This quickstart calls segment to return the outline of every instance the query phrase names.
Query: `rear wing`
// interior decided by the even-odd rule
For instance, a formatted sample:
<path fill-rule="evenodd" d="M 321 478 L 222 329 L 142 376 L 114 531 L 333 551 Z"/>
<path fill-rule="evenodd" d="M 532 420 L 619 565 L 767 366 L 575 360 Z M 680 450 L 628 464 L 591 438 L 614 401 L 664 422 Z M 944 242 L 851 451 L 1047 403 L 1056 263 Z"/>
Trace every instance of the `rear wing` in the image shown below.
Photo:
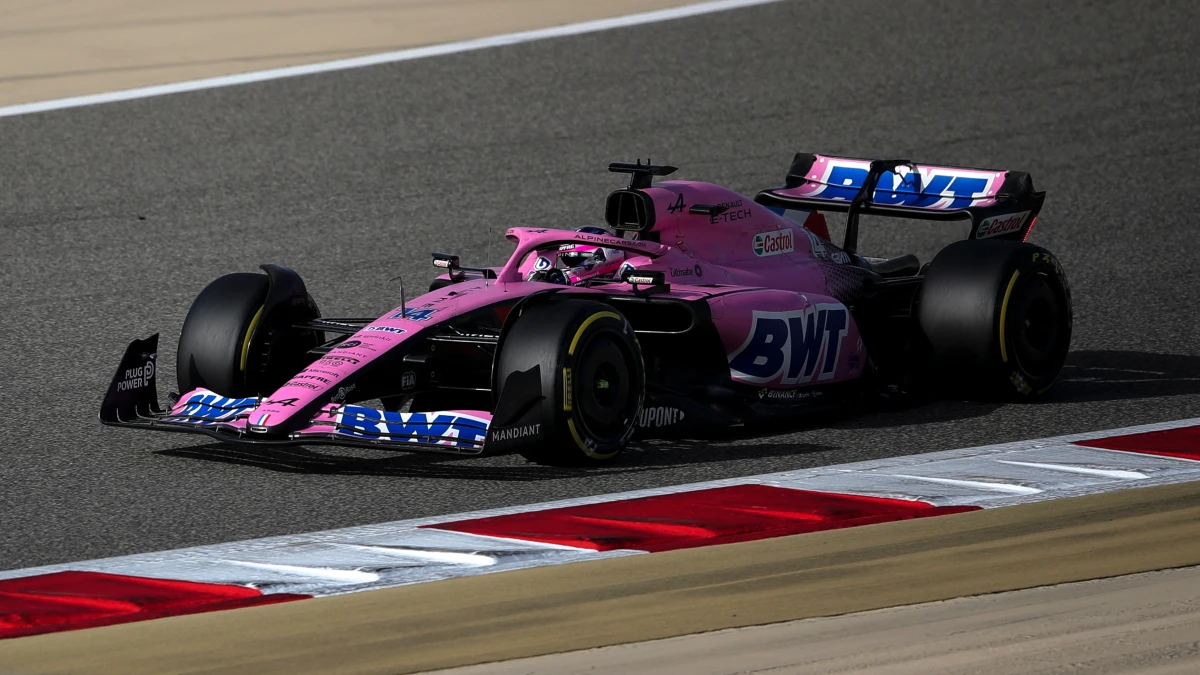
<path fill-rule="evenodd" d="M 1022 240 L 1027 237 L 1044 201 L 1045 193 L 1034 191 L 1031 177 L 1025 172 L 917 165 L 907 160 L 870 160 L 797 153 L 789 170 L 784 187 L 762 190 L 754 200 L 765 206 L 784 209 L 795 208 L 848 213 L 844 251 L 856 252 L 858 215 L 865 214 L 931 220 L 970 220 L 971 226 L 968 238 L 994 238 Z"/>

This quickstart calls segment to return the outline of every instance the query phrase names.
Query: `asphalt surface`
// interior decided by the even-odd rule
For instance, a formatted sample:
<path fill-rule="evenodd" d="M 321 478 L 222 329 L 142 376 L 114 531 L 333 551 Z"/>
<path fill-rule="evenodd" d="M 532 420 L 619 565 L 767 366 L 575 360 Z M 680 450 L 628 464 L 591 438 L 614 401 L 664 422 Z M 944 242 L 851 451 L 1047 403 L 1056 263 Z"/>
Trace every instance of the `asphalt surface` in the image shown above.
<path fill-rule="evenodd" d="M 386 66 L 0 120 L 0 569 L 352 525 L 1200 416 L 1200 368 L 1196 152 L 1200 145 L 1200 8 L 1193 3 L 966 3 L 806 2 L 800 0 L 679 21 Z M 431 279 L 428 250 L 453 250 L 472 263 L 497 263 L 510 249 L 500 236 L 507 226 L 601 224 L 603 197 L 621 181 L 603 170 L 608 161 L 646 157 L 683 167 L 677 176 L 720 182 L 747 193 L 779 183 L 797 150 L 1027 170 L 1049 195 L 1033 239 L 1056 253 L 1070 276 L 1076 304 L 1074 351 L 1062 382 L 1045 404 L 1009 405 L 945 402 L 903 411 L 849 417 L 786 435 L 636 448 L 618 466 L 584 473 L 527 465 L 517 456 L 464 460 L 329 450 L 234 450 L 191 437 L 102 428 L 95 418 L 98 403 L 128 340 L 161 331 L 162 392 L 173 388 L 173 344 L 192 297 L 213 277 L 274 261 L 301 271 L 327 316 L 380 312 L 398 303 L 386 278 Z M 938 226 L 884 224 L 865 233 L 864 249 L 929 254 L 957 233 Z"/>

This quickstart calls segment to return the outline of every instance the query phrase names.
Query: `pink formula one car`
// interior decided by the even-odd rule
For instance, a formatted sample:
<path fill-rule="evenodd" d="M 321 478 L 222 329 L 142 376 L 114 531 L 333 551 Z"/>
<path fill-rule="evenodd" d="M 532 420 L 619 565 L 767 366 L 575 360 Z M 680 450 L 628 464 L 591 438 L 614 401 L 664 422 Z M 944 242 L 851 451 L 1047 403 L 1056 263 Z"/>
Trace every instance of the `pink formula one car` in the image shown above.
<path fill-rule="evenodd" d="M 516 249 L 502 268 L 463 267 L 455 255 L 433 254 L 434 265 L 444 271 L 426 292 L 374 318 L 323 318 L 298 274 L 286 268 L 264 264 L 265 273 L 223 275 L 200 292 L 185 321 L 177 352 L 177 377 L 184 394 L 160 410 L 155 386 L 157 335 L 130 344 L 101 407 L 100 420 L 111 425 L 201 433 L 232 443 L 332 444 L 468 454 L 515 451 L 538 463 L 583 464 L 612 460 L 634 436 L 691 437 L 768 420 L 785 420 L 868 394 L 917 390 L 1029 399 L 1051 388 L 1068 353 L 1072 322 L 1070 290 L 1054 255 L 1026 241 L 1044 199 L 1026 173 L 931 166 L 797 154 L 783 187 L 762 191 L 753 199 L 701 181 L 651 181 L 676 170 L 668 166 L 616 163 L 609 170 L 631 174 L 630 185 L 608 196 L 605 219 L 612 230 L 511 228 L 506 235 Z M 948 245 L 924 266 L 912 254 L 890 259 L 862 257 L 856 247 L 861 214 L 969 221 L 968 239 Z M 847 212 L 845 239 L 840 246 L 831 243 L 822 211 Z"/>

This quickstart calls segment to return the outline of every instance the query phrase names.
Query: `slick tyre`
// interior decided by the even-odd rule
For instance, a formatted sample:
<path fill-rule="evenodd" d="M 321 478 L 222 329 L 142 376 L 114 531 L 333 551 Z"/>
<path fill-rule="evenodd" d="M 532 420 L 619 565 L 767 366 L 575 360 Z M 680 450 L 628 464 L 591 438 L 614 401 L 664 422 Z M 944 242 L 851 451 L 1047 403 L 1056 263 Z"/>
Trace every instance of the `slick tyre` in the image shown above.
<path fill-rule="evenodd" d="M 930 368 L 939 378 L 939 384 L 971 398 L 1018 400 L 1032 400 L 1046 393 L 1056 381 L 1069 351 L 1073 318 L 1070 291 L 1062 267 L 1050 252 L 1034 244 L 987 240 L 956 242 L 941 250 L 931 263 L 918 296 L 916 313 L 921 331 L 930 343 Z"/>
<path fill-rule="evenodd" d="M 291 329 L 288 317 L 275 315 L 270 322 L 277 328 L 267 326 L 262 314 L 270 283 L 266 275 L 250 273 L 235 273 L 220 277 L 204 288 L 194 301 L 183 324 L 177 351 L 177 379 L 182 394 L 202 386 L 226 397 L 242 397 L 271 393 L 305 364 L 305 354 L 318 343 L 321 336 L 315 332 Z M 316 313 L 315 304 L 307 297 L 311 310 Z"/>
<path fill-rule="evenodd" d="M 519 447 L 520 454 L 534 463 L 562 466 L 585 466 L 610 462 L 619 455 L 635 431 L 645 389 L 645 374 L 640 347 L 629 323 L 621 313 L 606 304 L 581 300 L 564 300 L 534 305 L 517 318 L 505 339 L 497 364 L 497 381 L 503 383 L 509 375 L 539 367 L 542 394 L 540 416 L 544 427 L 538 437 Z"/>

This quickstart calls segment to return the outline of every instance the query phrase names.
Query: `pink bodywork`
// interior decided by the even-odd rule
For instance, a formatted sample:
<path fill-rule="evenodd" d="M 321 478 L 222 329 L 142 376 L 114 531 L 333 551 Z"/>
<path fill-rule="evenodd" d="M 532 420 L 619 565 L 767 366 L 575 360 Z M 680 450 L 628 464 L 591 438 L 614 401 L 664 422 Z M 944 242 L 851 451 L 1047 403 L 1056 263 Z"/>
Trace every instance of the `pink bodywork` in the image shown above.
<path fill-rule="evenodd" d="M 781 391 L 859 378 L 868 359 L 857 327 L 843 304 L 827 293 L 830 276 L 851 265 L 848 255 L 801 224 L 726 188 L 701 182 L 665 181 L 641 190 L 652 198 L 656 217 L 652 230 L 660 242 L 564 230 L 516 227 L 505 233 L 516 249 L 492 281 L 474 278 L 437 289 L 406 302 L 407 309 L 433 310 L 419 320 L 404 317 L 400 307 L 388 312 L 300 372 L 234 426 L 261 432 L 287 423 L 292 415 L 319 399 L 328 401 L 343 380 L 424 329 L 445 319 L 493 305 L 509 303 L 536 291 L 563 286 L 525 280 L 536 251 L 556 251 L 563 243 L 614 248 L 626 252 L 620 269 L 661 270 L 670 284 L 670 291 L 654 297 L 707 302 L 728 360 L 747 363 L 749 372 L 730 367 L 733 381 Z M 823 315 L 815 330 L 827 329 L 827 338 L 808 341 L 808 358 L 819 366 L 811 373 L 784 363 L 774 372 L 767 356 L 738 356 L 755 343 L 772 348 L 793 354 L 790 334 L 757 335 L 761 321 L 800 330 L 819 313 Z M 633 295 L 632 286 L 620 282 L 590 287 L 572 287 L 564 291 L 573 295 Z M 335 409 L 327 403 L 303 432 L 327 430 Z M 691 212 L 691 206 L 724 207 L 717 216 Z M 822 216 L 809 213 L 813 230 L 825 232 Z M 294 399 L 288 406 L 276 402 Z"/>

